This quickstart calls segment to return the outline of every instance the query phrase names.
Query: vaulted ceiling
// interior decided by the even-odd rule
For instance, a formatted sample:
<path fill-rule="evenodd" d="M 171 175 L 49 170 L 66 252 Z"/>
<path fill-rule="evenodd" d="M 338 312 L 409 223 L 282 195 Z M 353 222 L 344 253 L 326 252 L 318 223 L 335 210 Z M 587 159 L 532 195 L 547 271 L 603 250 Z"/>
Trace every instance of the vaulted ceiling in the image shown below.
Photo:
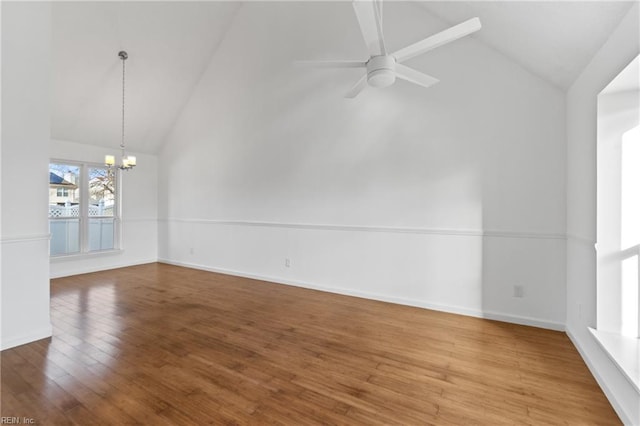
<path fill-rule="evenodd" d="M 240 4 L 229 2 L 58 2 L 53 4 L 52 91 L 52 138 L 116 148 L 120 142 L 122 65 L 117 53 L 124 49 L 129 55 L 126 64 L 126 120 L 125 135 L 129 149 L 151 153 L 156 152 L 177 118 L 198 80 L 230 25 Z"/>
<path fill-rule="evenodd" d="M 431 13 L 450 23 L 458 22 L 473 16 L 479 16 L 484 24 L 482 30 L 474 34 L 475 38 L 492 47 L 530 71 L 561 89 L 567 89 L 603 44 L 631 6 L 633 2 L 598 1 L 446 1 L 420 3 Z"/>
<path fill-rule="evenodd" d="M 116 54 L 124 49 L 130 54 L 127 61 L 126 140 L 131 150 L 153 153 L 158 151 L 228 30 L 241 7 L 252 7 L 238 2 L 57 2 L 53 4 L 52 85 L 52 138 L 116 148 L 120 140 L 122 63 Z M 525 69 L 561 90 L 566 90 L 597 51 L 631 6 L 633 2 L 617 1 L 533 1 L 513 2 L 458 1 L 436 2 L 427 1 L 418 3 L 420 9 L 403 2 L 389 2 L 383 7 L 393 13 L 414 13 L 418 10 L 442 21 L 441 28 L 424 28 L 424 37 L 474 16 L 480 17 L 484 28 L 471 36 L 500 52 Z M 340 14 L 351 13 L 354 29 L 357 34 L 357 21 L 349 6 L 339 2 L 326 2 L 322 5 Z M 332 57 L 332 52 L 309 52 L 309 57 Z M 392 43 L 393 29 L 385 27 L 385 33 Z M 327 23 L 327 31 L 333 31 L 331 23 Z M 350 45 L 363 40 L 347 40 Z"/>

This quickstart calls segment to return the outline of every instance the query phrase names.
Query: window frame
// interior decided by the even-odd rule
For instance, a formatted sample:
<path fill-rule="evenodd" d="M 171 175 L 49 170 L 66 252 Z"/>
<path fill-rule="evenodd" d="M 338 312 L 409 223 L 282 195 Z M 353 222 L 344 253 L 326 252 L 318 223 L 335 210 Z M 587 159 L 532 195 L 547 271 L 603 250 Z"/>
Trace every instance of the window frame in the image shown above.
<path fill-rule="evenodd" d="M 112 167 L 110 171 L 114 174 L 115 190 L 113 216 L 89 216 L 89 209 L 90 192 L 89 179 L 89 169 L 94 168 L 109 170 L 109 167 L 101 163 L 53 158 L 49 158 L 49 165 L 54 164 L 60 164 L 78 167 L 79 171 L 79 180 L 78 184 L 79 198 L 78 208 L 79 212 L 78 218 L 79 222 L 79 250 L 73 253 L 49 254 L 50 259 L 60 259 L 71 258 L 81 256 L 91 256 L 102 253 L 108 253 L 122 251 L 122 209 L 121 170 Z M 114 224 L 113 247 L 108 249 L 90 250 L 89 237 L 89 227 L 90 219 L 106 219 L 113 218 Z M 48 217 L 48 221 L 68 219 L 69 218 L 56 218 Z"/>
<path fill-rule="evenodd" d="M 623 243 L 623 237 L 629 231 L 624 229 L 625 205 L 624 169 L 623 165 L 626 159 L 623 147 L 626 133 L 638 127 L 637 114 L 638 84 L 633 90 L 620 92 L 608 91 L 611 82 L 596 95 L 597 112 L 596 123 L 597 130 L 595 159 L 596 185 L 596 242 L 595 247 L 596 269 L 596 316 L 587 327 L 596 342 L 631 386 L 640 392 L 640 374 L 637 362 L 640 351 L 640 262 L 638 262 L 635 280 L 631 280 L 637 286 L 631 292 L 633 296 L 638 297 L 635 301 L 625 294 L 625 279 L 624 262 L 633 259 L 640 259 L 640 245 L 637 240 Z M 628 108 L 628 103 L 614 104 L 625 92 L 630 96 L 635 96 L 633 103 L 634 107 Z M 624 300 L 631 300 L 630 315 L 625 316 Z M 612 82 L 616 80 L 629 69 L 629 64 L 613 78 Z M 636 56 L 630 63 L 640 61 L 640 56 Z M 634 320 L 638 320 L 637 329 L 633 330 Z M 618 113 L 614 122 L 611 117 L 614 113 Z M 630 325 L 625 333 L 625 324 Z M 625 323 L 625 318 L 631 319 Z"/>

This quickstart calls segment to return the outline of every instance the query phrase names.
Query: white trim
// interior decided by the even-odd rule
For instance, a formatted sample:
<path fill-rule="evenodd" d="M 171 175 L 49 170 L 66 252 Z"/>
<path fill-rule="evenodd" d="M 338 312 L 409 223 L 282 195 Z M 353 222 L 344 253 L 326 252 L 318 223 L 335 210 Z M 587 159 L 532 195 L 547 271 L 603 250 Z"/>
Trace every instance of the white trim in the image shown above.
<path fill-rule="evenodd" d="M 596 242 L 596 241 L 590 238 L 580 236 L 572 234 L 567 234 L 566 237 L 567 241 L 578 244 L 582 245 L 587 246 L 590 248 L 595 248 Z"/>
<path fill-rule="evenodd" d="M 607 382 L 601 375 L 598 368 L 596 368 L 592 359 L 576 337 L 567 326 L 566 333 L 567 335 L 574 345 L 585 362 L 588 368 L 614 409 L 625 425 L 633 425 L 631 418 L 617 399 L 615 395 L 607 385 Z"/>
<path fill-rule="evenodd" d="M 211 267 L 203 265 L 160 258 L 157 262 L 178 266 L 235 276 L 304 288 L 386 302 L 422 308 L 457 314 L 506 322 L 560 331 L 564 331 L 564 324 L 555 322 L 526 317 L 495 312 L 472 309 L 451 305 L 437 304 L 405 298 L 383 295 L 376 293 L 357 291 L 343 288 L 331 287 L 305 282 L 288 280 L 278 277 L 266 276 L 227 269 Z"/>
<path fill-rule="evenodd" d="M 499 313 L 491 311 L 479 311 L 479 315 L 470 315 L 486 319 L 493 320 L 527 326 L 529 326 L 546 329 L 563 332 L 565 331 L 565 325 L 564 323 L 545 320 L 529 317 L 517 315 Z"/>
<path fill-rule="evenodd" d="M 153 217 L 140 217 L 128 218 L 124 217 L 126 218 L 121 218 L 121 222 L 127 223 L 130 222 L 157 222 L 159 218 Z"/>
<path fill-rule="evenodd" d="M 640 362 L 640 338 L 627 337 L 616 333 L 607 332 L 588 327 L 589 331 L 609 358 L 616 366 L 623 375 L 636 390 L 640 396 L 640 371 L 638 370 Z"/>
<path fill-rule="evenodd" d="M 152 263 L 155 263 L 159 260 L 155 259 L 146 259 L 129 262 L 125 262 L 104 266 L 106 265 L 102 265 L 98 267 L 94 266 L 80 267 L 74 268 L 71 270 L 58 273 L 50 272 L 50 279 L 53 279 L 90 273 L 122 268 Z"/>
<path fill-rule="evenodd" d="M 6 238 L 2 238 L 0 241 L 3 244 L 23 243 L 25 242 L 44 241 L 42 240 L 50 241 L 50 234 L 34 234 L 32 235 L 13 236 Z"/>
<path fill-rule="evenodd" d="M 4 350 L 29 343 L 46 338 L 51 337 L 53 333 L 53 329 L 51 323 L 46 327 L 42 328 L 20 336 L 16 336 L 11 338 L 7 340 L 2 339 L 0 350 Z"/>
<path fill-rule="evenodd" d="M 231 220 L 219 220 L 184 218 L 160 218 L 158 222 L 168 222 L 213 225 L 240 226 L 281 228 L 313 230 L 343 231 L 360 232 L 376 232 L 417 234 L 463 236 L 495 237 L 508 238 L 545 239 L 551 239 L 564 240 L 568 237 L 564 234 L 523 231 L 500 230 L 466 229 L 440 228 L 420 228 L 376 226 L 342 225 L 326 224 L 296 223 L 253 221 Z"/>

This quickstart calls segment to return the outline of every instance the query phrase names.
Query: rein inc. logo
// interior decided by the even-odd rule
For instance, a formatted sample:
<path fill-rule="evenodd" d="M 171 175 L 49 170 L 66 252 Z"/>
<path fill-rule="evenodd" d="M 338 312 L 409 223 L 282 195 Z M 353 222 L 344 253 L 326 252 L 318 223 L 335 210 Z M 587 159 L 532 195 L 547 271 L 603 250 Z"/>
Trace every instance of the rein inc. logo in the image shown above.
<path fill-rule="evenodd" d="M 3 416 L 1 417 L 0 418 L 0 425 L 11 424 L 11 425 L 24 424 L 34 424 L 36 423 L 34 418 L 24 417 L 15 417 Z"/>

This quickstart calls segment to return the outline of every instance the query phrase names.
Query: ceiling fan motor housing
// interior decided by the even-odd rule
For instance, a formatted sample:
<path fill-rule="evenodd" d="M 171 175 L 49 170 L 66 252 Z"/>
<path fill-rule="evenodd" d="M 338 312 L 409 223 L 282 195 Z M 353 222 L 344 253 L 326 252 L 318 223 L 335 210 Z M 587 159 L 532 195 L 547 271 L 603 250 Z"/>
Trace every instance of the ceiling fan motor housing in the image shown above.
<path fill-rule="evenodd" d="M 396 62 L 394 57 L 390 55 L 386 55 L 384 56 L 374 56 L 370 58 L 366 65 L 367 69 L 367 80 L 368 84 L 374 87 L 380 88 L 389 86 L 395 82 L 396 76 Z"/>

